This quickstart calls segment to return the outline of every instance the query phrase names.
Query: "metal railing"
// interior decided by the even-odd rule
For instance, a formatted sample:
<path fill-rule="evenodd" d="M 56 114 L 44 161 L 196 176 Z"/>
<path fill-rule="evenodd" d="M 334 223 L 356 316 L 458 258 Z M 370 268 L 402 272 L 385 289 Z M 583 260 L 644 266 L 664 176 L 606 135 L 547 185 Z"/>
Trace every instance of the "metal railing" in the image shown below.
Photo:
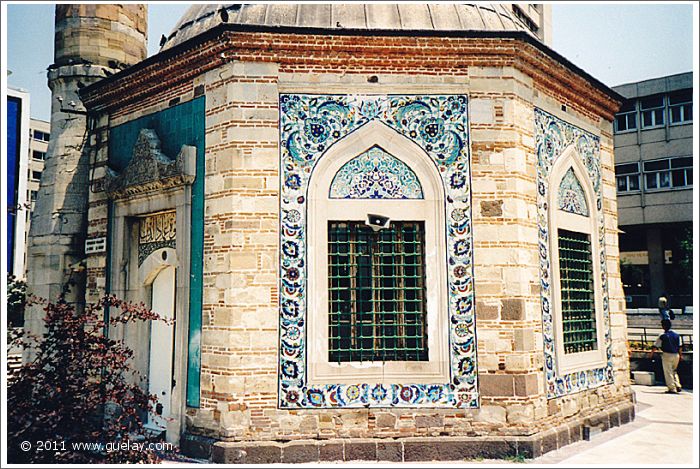
<path fill-rule="evenodd" d="M 636 326 L 631 330 L 627 330 L 628 343 L 635 342 L 639 342 L 644 345 L 644 350 L 650 350 L 652 346 L 660 334 L 661 333 L 658 328 L 652 328 Z M 693 350 L 693 334 L 692 333 L 679 333 L 683 343 L 683 350 L 684 352 Z"/>

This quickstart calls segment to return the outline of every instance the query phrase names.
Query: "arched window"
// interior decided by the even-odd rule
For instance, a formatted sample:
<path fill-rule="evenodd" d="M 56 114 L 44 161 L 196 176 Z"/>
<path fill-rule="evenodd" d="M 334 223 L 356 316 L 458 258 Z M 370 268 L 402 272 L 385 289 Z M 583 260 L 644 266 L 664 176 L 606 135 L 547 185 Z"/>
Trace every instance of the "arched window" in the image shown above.
<path fill-rule="evenodd" d="M 561 375 L 594 367 L 605 363 L 605 348 L 602 309 L 602 293 L 600 269 L 600 253 L 595 193 L 587 172 L 575 148 L 571 147 L 560 156 L 551 170 L 549 200 L 550 249 L 552 266 L 552 294 L 554 318 L 554 333 L 558 370 Z"/>
<path fill-rule="evenodd" d="M 447 382 L 449 378 L 449 360 L 446 286 L 444 200 L 440 177 L 434 164 L 419 146 L 380 123 L 371 123 L 332 146 L 314 168 L 309 186 L 308 235 L 308 380 L 310 384 L 367 382 L 394 383 L 408 378 L 415 383 Z"/>

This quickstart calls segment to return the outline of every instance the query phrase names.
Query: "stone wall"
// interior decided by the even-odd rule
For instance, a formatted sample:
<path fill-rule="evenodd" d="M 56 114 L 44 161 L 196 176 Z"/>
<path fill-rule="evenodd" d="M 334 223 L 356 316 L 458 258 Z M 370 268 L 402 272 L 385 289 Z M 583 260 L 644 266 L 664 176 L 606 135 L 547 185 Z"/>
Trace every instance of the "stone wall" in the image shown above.
<path fill-rule="evenodd" d="M 278 36 L 242 33 L 235 35 L 235 48 L 228 48 L 226 41 L 203 45 L 195 51 L 167 57 L 159 67 L 172 72 L 167 77 L 149 66 L 132 72 L 133 81 L 120 89 L 111 83 L 91 98 L 96 108 L 111 112 L 111 126 L 168 106 L 171 102 L 191 99 L 195 90 L 204 85 L 206 100 L 206 146 L 204 292 L 202 339 L 201 409 L 188 409 L 188 431 L 230 441 L 349 437 L 354 438 L 454 435 L 530 435 L 630 400 L 622 290 L 619 278 L 611 119 L 615 102 L 532 46 L 521 47 L 515 40 Z M 481 408 L 477 409 L 435 409 L 277 410 L 278 325 L 279 94 L 289 92 L 326 93 L 468 94 L 470 101 L 476 315 Z M 535 106 L 600 137 L 605 200 L 606 242 L 615 384 L 547 401 L 544 381 L 537 238 L 536 163 L 534 144 L 534 112 Z M 201 66 L 179 78 L 172 71 L 187 66 L 193 56 Z M 91 258 L 93 286 L 99 286 L 101 260 Z M 98 219 L 98 196 L 92 196 L 91 220 Z M 150 77 L 147 85 L 136 77 Z"/>

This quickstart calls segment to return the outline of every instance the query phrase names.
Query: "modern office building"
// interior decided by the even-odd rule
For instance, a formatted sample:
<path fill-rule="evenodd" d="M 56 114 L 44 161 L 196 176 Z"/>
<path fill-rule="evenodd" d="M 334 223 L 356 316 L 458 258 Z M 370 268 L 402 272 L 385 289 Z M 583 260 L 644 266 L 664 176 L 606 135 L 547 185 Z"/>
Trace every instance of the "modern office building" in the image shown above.
<path fill-rule="evenodd" d="M 619 86 L 612 88 L 627 99 L 616 117 L 614 143 L 619 217 L 621 273 L 628 308 L 656 307 L 658 297 L 665 294 L 673 308 L 682 308 L 692 304 L 692 204 L 693 128 L 692 73 L 688 72 Z"/>
<path fill-rule="evenodd" d="M 26 91 L 8 87 L 7 106 L 7 169 L 7 230 L 6 273 L 20 277 L 24 277 L 26 239 L 25 235 L 27 231 L 24 209 L 27 202 L 27 182 L 28 161 L 27 157 L 29 150 L 30 97 Z"/>
<path fill-rule="evenodd" d="M 30 95 L 25 91 L 8 87 L 7 114 L 7 170 L 8 178 L 7 191 L 8 208 L 7 221 L 7 272 L 21 279 L 25 279 L 27 260 L 27 248 L 32 209 L 37 196 L 50 136 L 50 123 L 30 117 Z"/>
<path fill-rule="evenodd" d="M 31 118 L 29 132 L 27 159 L 27 189 L 26 193 L 27 209 L 23 212 L 25 216 L 25 245 L 28 246 L 29 233 L 31 222 L 31 218 L 39 190 L 41 176 L 43 171 L 48 148 L 48 144 L 50 136 L 50 123 L 42 120 Z M 24 255 L 25 259 L 24 263 L 25 267 L 28 263 L 26 258 L 28 250 L 24 249 Z"/>

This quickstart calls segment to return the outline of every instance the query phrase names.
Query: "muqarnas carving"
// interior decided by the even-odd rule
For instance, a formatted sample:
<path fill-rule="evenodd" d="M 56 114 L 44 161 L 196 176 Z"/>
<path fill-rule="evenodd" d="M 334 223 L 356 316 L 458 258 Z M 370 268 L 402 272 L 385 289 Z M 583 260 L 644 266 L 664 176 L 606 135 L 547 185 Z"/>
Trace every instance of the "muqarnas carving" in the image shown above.
<path fill-rule="evenodd" d="M 113 198 L 120 198 L 141 193 L 156 191 L 179 186 L 193 184 L 195 177 L 196 147 L 183 145 L 175 159 L 168 158 L 161 150 L 161 143 L 159 137 L 153 129 L 142 129 L 139 133 L 132 153 L 132 157 L 124 170 L 120 174 L 108 167 L 106 174 L 105 190 Z"/>

